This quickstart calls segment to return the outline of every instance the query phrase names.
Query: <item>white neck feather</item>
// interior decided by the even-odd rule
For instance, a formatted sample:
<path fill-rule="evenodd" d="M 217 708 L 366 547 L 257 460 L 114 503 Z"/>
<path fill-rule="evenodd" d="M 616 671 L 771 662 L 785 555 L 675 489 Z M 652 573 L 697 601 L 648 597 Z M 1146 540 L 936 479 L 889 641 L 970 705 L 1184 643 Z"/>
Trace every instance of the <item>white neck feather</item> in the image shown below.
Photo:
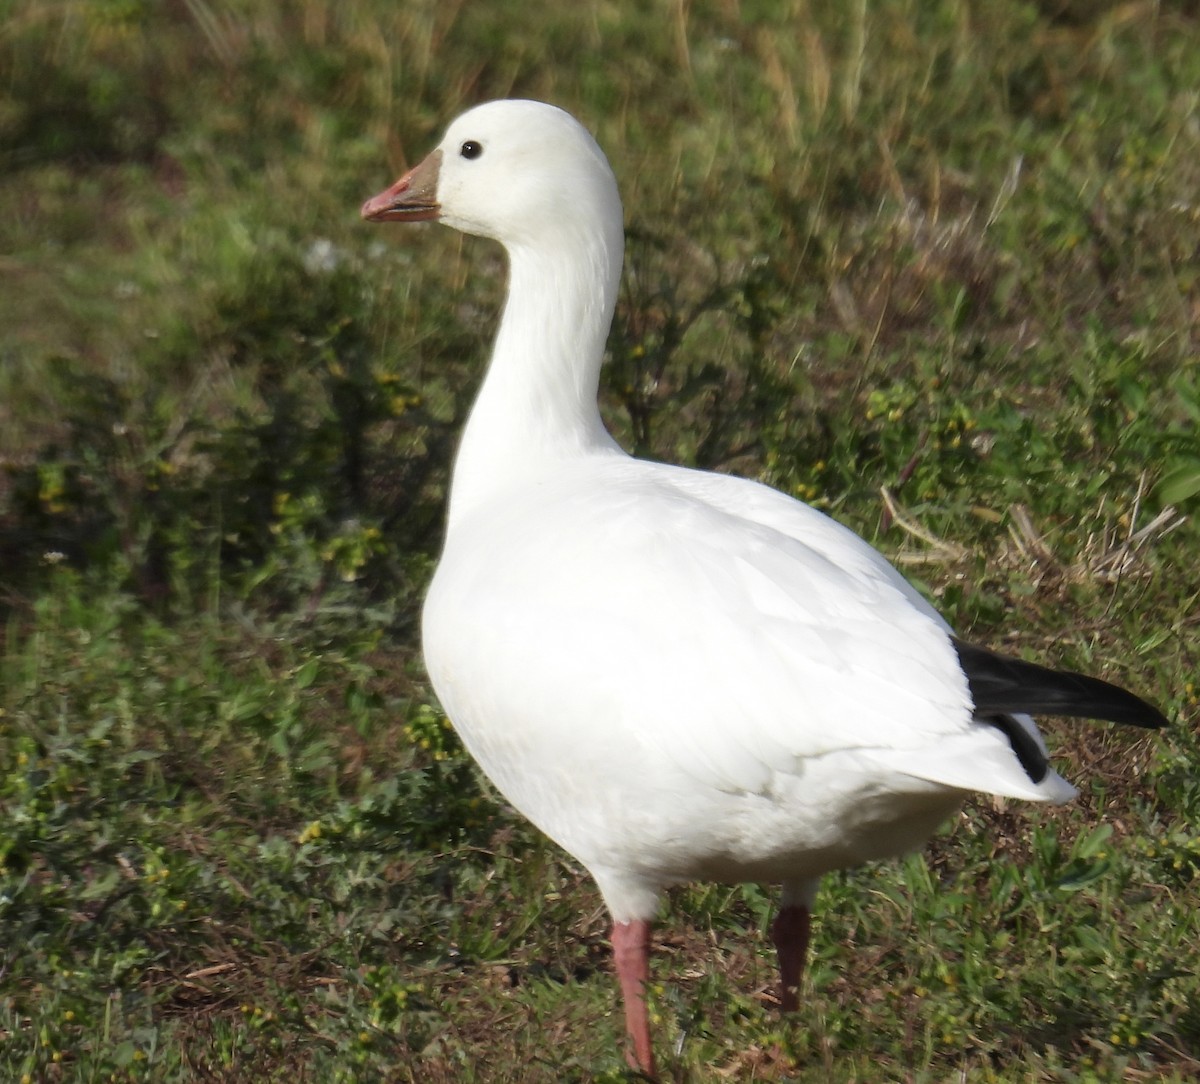
<path fill-rule="evenodd" d="M 597 400 L 600 367 L 616 301 L 623 256 L 623 231 L 619 207 L 595 217 L 586 213 L 548 238 L 544 233 L 533 242 L 507 245 L 510 263 L 508 295 L 488 371 L 465 430 L 453 473 L 449 518 L 450 529 L 472 508 L 497 492 L 545 471 L 564 459 L 621 452 L 601 421 Z"/>

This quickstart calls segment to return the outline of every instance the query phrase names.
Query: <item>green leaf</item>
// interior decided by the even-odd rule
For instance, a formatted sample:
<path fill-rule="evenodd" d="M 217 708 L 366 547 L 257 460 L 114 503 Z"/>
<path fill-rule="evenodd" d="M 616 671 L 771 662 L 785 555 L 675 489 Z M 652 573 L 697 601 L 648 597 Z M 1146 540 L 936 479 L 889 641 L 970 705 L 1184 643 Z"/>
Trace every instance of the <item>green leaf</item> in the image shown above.
<path fill-rule="evenodd" d="M 1177 504 L 1191 498 L 1200 493 L 1200 458 L 1188 457 L 1164 476 L 1158 486 L 1158 498 L 1165 504 Z"/>
<path fill-rule="evenodd" d="M 306 662 L 296 670 L 293 680 L 294 688 L 299 689 L 305 689 L 311 685 L 319 671 L 320 659 L 314 658 Z"/>
<path fill-rule="evenodd" d="M 1097 856 L 1106 850 L 1113 831 L 1110 825 L 1102 824 L 1086 835 L 1079 838 L 1073 848 L 1073 859 L 1087 859 Z"/>

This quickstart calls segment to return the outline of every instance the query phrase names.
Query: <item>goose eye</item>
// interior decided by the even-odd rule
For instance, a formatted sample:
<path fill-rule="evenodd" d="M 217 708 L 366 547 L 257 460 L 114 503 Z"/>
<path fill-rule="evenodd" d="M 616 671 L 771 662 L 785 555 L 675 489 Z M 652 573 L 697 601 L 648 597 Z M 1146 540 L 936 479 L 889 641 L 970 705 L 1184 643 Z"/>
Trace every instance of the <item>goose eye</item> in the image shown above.
<path fill-rule="evenodd" d="M 483 153 L 483 148 L 481 144 L 473 140 L 468 140 L 463 142 L 460 148 L 460 155 L 465 158 L 471 160 L 478 158 Z"/>

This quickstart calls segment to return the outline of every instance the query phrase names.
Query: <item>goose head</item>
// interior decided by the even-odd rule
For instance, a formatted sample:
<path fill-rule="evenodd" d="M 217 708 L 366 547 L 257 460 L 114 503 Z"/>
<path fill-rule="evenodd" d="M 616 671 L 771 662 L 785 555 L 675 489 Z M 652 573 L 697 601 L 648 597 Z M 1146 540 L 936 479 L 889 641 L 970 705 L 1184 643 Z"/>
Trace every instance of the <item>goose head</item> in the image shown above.
<path fill-rule="evenodd" d="M 457 118 L 449 127 L 439 146 L 414 168 L 362 206 L 362 217 L 371 222 L 438 220 L 461 231 L 497 240 L 511 248 L 559 237 L 580 227 L 621 228 L 621 209 L 616 183 L 606 158 L 588 131 L 566 112 L 548 104 L 522 100 L 500 100 L 477 106 Z"/>

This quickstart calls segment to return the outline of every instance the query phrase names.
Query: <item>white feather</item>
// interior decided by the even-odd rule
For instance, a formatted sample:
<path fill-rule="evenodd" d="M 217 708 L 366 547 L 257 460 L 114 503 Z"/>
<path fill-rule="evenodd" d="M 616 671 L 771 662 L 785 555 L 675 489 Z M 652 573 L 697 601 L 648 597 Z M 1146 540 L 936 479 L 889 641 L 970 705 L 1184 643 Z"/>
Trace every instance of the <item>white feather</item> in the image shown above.
<path fill-rule="evenodd" d="M 944 621 L 869 545 L 819 512 L 754 482 L 630 459 L 604 431 L 596 405 L 598 373 L 621 270 L 623 219 L 611 172 L 591 137 L 565 113 L 535 103 L 491 103 L 454 122 L 443 143 L 438 195 L 446 222 L 504 241 L 511 260 L 510 292 L 489 371 L 470 420 L 455 468 L 446 546 L 424 609 L 424 652 L 437 694 L 473 756 L 517 808 L 590 868 L 618 922 L 650 917 L 664 885 L 692 879 L 784 881 L 793 899 L 808 898 L 813 880 L 828 870 L 918 846 L 970 789 L 1043 801 L 1063 801 L 1074 792 L 1056 773 L 1034 785 L 999 730 L 973 720 L 971 698 Z M 472 161 L 457 153 L 468 138 L 484 148 Z"/>

